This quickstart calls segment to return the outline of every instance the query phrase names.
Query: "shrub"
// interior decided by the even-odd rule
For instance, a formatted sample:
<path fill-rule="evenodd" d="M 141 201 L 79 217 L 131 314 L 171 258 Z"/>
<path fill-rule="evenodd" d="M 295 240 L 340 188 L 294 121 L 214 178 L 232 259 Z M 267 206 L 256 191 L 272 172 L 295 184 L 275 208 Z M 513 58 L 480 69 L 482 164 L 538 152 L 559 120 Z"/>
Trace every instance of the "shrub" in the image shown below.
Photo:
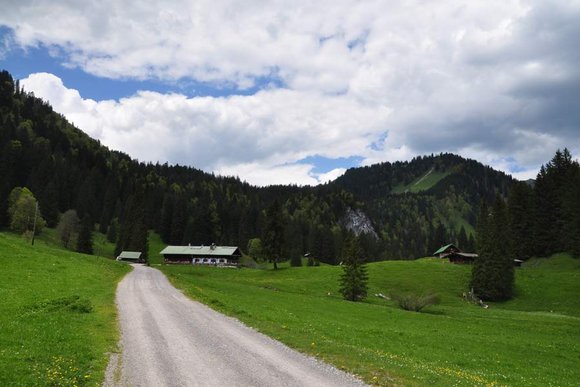
<path fill-rule="evenodd" d="M 435 305 L 440 303 L 440 298 L 436 293 L 431 293 L 423 295 L 419 295 L 412 293 L 406 293 L 408 294 L 397 295 L 392 297 L 397 301 L 400 308 L 406 310 L 410 311 L 419 312 L 424 308 L 428 306 Z"/>

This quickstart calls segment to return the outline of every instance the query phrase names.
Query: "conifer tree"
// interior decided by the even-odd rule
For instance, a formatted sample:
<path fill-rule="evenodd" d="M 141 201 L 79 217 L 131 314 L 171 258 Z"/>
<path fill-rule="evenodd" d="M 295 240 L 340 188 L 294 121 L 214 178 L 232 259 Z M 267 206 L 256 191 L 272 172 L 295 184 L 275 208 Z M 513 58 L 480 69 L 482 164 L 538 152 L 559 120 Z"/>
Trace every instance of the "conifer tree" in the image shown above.
<path fill-rule="evenodd" d="M 512 243 L 514 257 L 520 259 L 529 259 L 534 253 L 533 249 L 534 243 L 534 239 L 532 230 L 534 229 L 534 216 L 535 212 L 533 198 L 533 190 L 526 182 L 517 182 L 512 187 L 509 193 L 508 200 L 509 230 Z"/>
<path fill-rule="evenodd" d="M 491 210 L 484 204 L 481 208 L 477 229 L 478 257 L 475 261 L 472 270 L 471 287 L 476 295 L 482 299 L 496 301 L 509 299 L 513 296 L 514 275 L 513 260 L 511 256 L 511 243 L 508 232 L 508 217 L 505 202 L 498 194 Z"/>
<path fill-rule="evenodd" d="M 83 253 L 89 254 L 93 254 L 93 229 L 94 225 L 92 221 L 89 216 L 86 216 L 82 219 L 79 231 L 77 242 L 77 251 Z"/>
<path fill-rule="evenodd" d="M 359 244 L 357 238 L 353 235 L 348 235 L 345 245 L 342 264 L 343 268 L 343 273 L 340 280 L 340 288 L 339 290 L 345 300 L 354 301 L 359 301 L 365 298 L 367 294 L 367 288 L 368 276 L 367 271 Z"/>
<path fill-rule="evenodd" d="M 281 261 L 282 249 L 284 241 L 284 224 L 282 208 L 278 200 L 275 200 L 266 211 L 266 225 L 263 240 L 264 248 L 268 257 L 268 260 L 273 263 L 275 269 L 277 269 L 277 262 Z"/>

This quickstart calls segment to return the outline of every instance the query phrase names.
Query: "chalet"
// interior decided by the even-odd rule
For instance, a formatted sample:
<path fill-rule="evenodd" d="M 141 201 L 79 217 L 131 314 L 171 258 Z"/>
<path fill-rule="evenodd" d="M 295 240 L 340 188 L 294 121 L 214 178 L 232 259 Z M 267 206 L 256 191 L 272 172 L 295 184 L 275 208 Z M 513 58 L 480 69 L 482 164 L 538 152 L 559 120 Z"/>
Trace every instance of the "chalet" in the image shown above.
<path fill-rule="evenodd" d="M 448 258 L 450 263 L 461 264 L 467 264 L 472 263 L 478 255 L 474 253 L 465 253 L 463 252 L 453 244 L 449 244 L 442 247 L 436 251 L 433 255 L 440 258 Z"/>
<path fill-rule="evenodd" d="M 445 258 L 450 254 L 460 252 L 462 251 L 454 245 L 453 244 L 449 244 L 447 245 L 442 247 L 432 254 L 435 256 L 441 258 Z"/>
<path fill-rule="evenodd" d="M 238 266 L 241 253 L 238 247 L 232 246 L 217 246 L 213 244 L 210 246 L 168 246 L 159 253 L 163 255 L 165 263 L 189 264 L 200 265 L 231 266 Z"/>
<path fill-rule="evenodd" d="M 142 252 L 124 251 L 115 259 L 118 261 L 126 261 L 136 263 L 142 262 L 141 257 Z"/>

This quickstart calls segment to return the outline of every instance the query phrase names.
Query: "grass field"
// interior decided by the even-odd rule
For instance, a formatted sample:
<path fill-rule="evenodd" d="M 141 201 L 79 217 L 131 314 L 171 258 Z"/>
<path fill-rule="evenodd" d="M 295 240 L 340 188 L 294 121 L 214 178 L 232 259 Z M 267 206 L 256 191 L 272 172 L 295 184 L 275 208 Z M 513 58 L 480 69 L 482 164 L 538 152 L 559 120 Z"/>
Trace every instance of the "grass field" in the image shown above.
<path fill-rule="evenodd" d="M 314 355 L 364 378 L 367 382 L 377 385 L 507 385 L 568 386 L 577 385 L 580 378 L 580 299 L 580 261 L 561 254 L 550 259 L 532 261 L 517 271 L 517 298 L 507 303 L 491 305 L 487 310 L 463 301 L 461 295 L 469 281 L 470 267 L 453 265 L 434 259 L 382 262 L 369 265 L 370 285 L 369 297 L 365 303 L 344 302 L 336 292 L 341 268 L 331 266 L 292 268 L 277 270 L 224 269 L 186 266 L 160 266 L 172 282 L 192 297 L 241 320 L 253 327 L 303 352 Z M 418 313 L 401 310 L 393 302 L 374 297 L 375 293 L 389 294 L 409 291 L 420 292 L 435 291 L 442 297 L 442 303 Z"/>
<path fill-rule="evenodd" d="M 416 193 L 430 189 L 432 187 L 445 177 L 449 175 L 449 172 L 434 172 L 434 171 L 419 177 L 410 183 L 406 185 L 402 184 L 397 185 L 392 189 L 391 193 L 398 194 L 408 192 Z"/>
<path fill-rule="evenodd" d="M 114 297 L 117 282 L 129 271 L 129 266 L 107 259 L 79 254 L 57 248 L 50 247 L 53 230 L 45 229 L 47 233 L 32 246 L 20 237 L 6 233 L 0 233 L 0 386 L 20 385 L 43 386 L 101 385 L 108 357 L 107 353 L 116 350 L 118 335 Z"/>
<path fill-rule="evenodd" d="M 167 245 L 161 241 L 161 237 L 156 233 L 150 230 L 149 235 L 149 250 L 148 254 L 149 258 L 149 264 L 153 265 L 163 264 L 163 257 L 158 253 L 164 249 Z"/>

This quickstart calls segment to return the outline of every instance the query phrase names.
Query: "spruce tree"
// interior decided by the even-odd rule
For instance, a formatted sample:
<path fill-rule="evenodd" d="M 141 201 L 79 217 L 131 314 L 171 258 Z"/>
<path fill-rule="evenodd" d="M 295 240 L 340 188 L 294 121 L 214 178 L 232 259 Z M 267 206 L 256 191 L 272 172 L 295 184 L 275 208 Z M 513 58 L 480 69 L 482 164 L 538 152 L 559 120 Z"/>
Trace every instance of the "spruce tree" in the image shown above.
<path fill-rule="evenodd" d="M 79 231 L 77 242 L 77 251 L 83 253 L 89 254 L 93 254 L 93 223 L 89 216 L 85 216 L 81 221 L 81 225 Z"/>
<path fill-rule="evenodd" d="M 506 206 L 503 199 L 498 194 L 491 211 L 486 205 L 482 205 L 477 228 L 477 235 L 478 257 L 475 261 L 472 270 L 471 287 L 476 295 L 485 300 L 497 301 L 509 299 L 513 296 L 514 276 L 513 260 L 511 254 L 512 249 L 508 231 L 508 219 Z"/>
<path fill-rule="evenodd" d="M 533 248 L 534 240 L 532 231 L 534 227 L 534 216 L 535 212 L 533 198 L 533 190 L 526 182 L 516 182 L 509 191 L 508 202 L 509 228 L 510 236 L 512 240 L 513 254 L 515 258 L 526 260 L 534 254 Z"/>
<path fill-rule="evenodd" d="M 284 224 L 282 208 L 278 200 L 275 200 L 266 211 L 266 225 L 263 240 L 264 248 L 269 261 L 273 263 L 274 269 L 278 269 L 277 264 L 281 259 L 282 251 L 284 240 Z"/>
<path fill-rule="evenodd" d="M 345 244 L 342 263 L 343 271 L 340 281 L 340 288 L 339 290 L 345 300 L 354 301 L 359 301 L 365 298 L 367 294 L 368 286 L 367 287 L 368 277 L 367 270 L 362 256 L 362 252 L 357 239 L 354 235 L 348 235 Z"/>

